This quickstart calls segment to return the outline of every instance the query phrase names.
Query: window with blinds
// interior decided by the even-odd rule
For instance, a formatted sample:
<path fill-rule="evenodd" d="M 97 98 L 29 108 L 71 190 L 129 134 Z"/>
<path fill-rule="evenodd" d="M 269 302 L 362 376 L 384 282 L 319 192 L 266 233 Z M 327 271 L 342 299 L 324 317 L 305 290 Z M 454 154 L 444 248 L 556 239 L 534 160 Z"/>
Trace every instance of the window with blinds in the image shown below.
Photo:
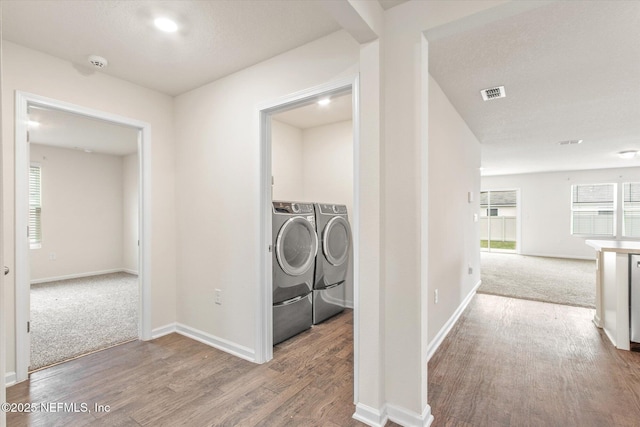
<path fill-rule="evenodd" d="M 29 182 L 29 235 L 30 245 L 32 249 L 41 247 L 42 239 L 41 212 L 41 169 L 40 165 L 34 164 L 30 165 Z"/>
<path fill-rule="evenodd" d="M 623 214 L 623 236 L 628 237 L 640 237 L 640 183 L 623 183 L 623 202 L 622 206 Z"/>
<path fill-rule="evenodd" d="M 604 236 L 615 236 L 616 196 L 616 183 L 602 184 L 573 185 L 571 189 L 572 193 L 572 202 L 571 206 L 572 216 L 571 226 L 573 235 Z"/>

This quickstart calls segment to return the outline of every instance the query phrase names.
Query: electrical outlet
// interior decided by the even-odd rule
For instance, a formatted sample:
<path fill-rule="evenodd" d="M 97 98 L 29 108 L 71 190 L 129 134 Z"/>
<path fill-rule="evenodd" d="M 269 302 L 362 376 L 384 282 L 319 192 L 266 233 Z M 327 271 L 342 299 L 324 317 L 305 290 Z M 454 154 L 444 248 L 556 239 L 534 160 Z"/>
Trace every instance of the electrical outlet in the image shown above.
<path fill-rule="evenodd" d="M 215 289 L 214 298 L 215 304 L 222 305 L 222 301 L 221 290 L 219 289 Z"/>
<path fill-rule="evenodd" d="M 439 293 L 438 289 L 435 289 L 434 294 L 434 303 L 437 304 L 438 304 L 439 300 Z"/>
<path fill-rule="evenodd" d="M 473 274 L 473 267 L 470 265 L 468 265 L 468 274 L 471 274 L 469 275 Z"/>
<path fill-rule="evenodd" d="M 49 255 L 49 260 L 54 261 L 57 259 L 57 256 L 55 252 L 51 252 Z"/>

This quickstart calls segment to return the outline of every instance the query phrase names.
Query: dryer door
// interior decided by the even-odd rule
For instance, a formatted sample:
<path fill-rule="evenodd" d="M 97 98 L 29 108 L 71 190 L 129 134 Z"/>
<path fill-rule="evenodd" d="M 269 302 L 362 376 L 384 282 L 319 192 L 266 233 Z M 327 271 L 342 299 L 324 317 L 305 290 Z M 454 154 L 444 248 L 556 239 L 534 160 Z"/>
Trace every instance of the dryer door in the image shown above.
<path fill-rule="evenodd" d="M 297 276 L 305 273 L 313 266 L 318 247 L 317 235 L 312 224 L 304 217 L 297 216 L 290 219 L 281 227 L 276 240 L 276 258 L 280 266 L 284 272 L 292 276 Z"/>
<path fill-rule="evenodd" d="M 339 266 L 346 262 L 349 256 L 349 252 L 351 237 L 350 227 L 348 222 L 343 216 L 335 216 L 328 222 L 323 231 L 322 247 L 324 255 L 328 262 L 335 266 Z"/>

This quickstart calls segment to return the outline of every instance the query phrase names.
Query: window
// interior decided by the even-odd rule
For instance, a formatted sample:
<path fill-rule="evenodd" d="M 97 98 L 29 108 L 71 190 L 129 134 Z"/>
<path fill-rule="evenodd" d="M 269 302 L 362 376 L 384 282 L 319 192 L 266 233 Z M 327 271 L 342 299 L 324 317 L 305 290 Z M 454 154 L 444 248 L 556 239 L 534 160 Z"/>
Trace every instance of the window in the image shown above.
<path fill-rule="evenodd" d="M 30 166 L 29 179 L 29 234 L 30 248 L 35 249 L 41 247 L 42 239 L 41 214 L 41 167 L 37 164 L 33 164 Z"/>
<path fill-rule="evenodd" d="M 489 208 L 491 209 L 487 209 L 487 216 L 498 216 L 498 209 L 496 208 Z"/>
<path fill-rule="evenodd" d="M 622 206 L 623 214 L 623 236 L 628 237 L 640 237 L 640 183 L 623 183 L 623 202 Z"/>
<path fill-rule="evenodd" d="M 572 193 L 572 199 L 571 210 L 572 212 L 571 231 L 573 235 L 606 236 L 615 236 L 616 190 L 616 184 L 613 183 L 603 184 L 573 185 L 571 189 Z"/>

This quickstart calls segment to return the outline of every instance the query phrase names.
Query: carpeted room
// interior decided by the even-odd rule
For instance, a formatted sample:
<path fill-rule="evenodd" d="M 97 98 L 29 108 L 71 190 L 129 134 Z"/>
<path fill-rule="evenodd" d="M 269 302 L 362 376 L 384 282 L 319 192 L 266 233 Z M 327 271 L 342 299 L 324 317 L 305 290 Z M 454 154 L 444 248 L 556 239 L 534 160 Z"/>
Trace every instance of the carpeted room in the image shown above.
<path fill-rule="evenodd" d="M 29 116 L 36 123 L 47 123 L 31 129 L 30 160 L 30 211 L 29 280 L 31 284 L 29 317 L 30 323 L 30 370 L 39 369 L 138 337 L 139 286 L 138 281 L 138 181 L 137 130 L 52 109 L 30 107 Z"/>

